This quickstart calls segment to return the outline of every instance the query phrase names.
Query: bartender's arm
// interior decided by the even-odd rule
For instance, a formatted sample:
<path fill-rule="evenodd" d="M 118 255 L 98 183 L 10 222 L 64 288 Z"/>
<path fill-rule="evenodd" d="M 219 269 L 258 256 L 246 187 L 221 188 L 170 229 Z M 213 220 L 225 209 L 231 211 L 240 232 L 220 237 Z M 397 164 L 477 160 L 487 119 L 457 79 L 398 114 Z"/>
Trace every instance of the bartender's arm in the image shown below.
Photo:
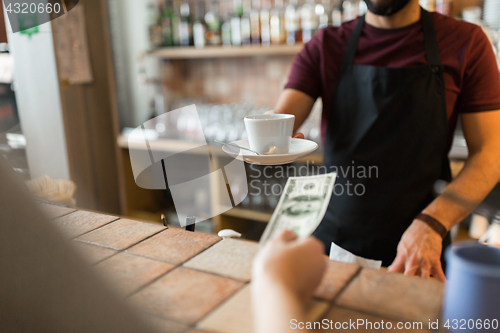
<path fill-rule="evenodd" d="M 457 197 L 464 201 L 479 205 L 500 180 L 500 119 L 500 110 L 462 114 L 462 125 L 469 151 L 469 155 L 461 172 L 448 186 L 443 195 L 438 196 L 423 212 L 439 221 L 448 231 L 471 213 L 471 206 L 465 207 L 458 202 L 450 199 L 450 197 Z M 445 276 L 440 261 L 442 250 L 442 240 L 439 234 L 422 221 L 415 219 L 403 235 L 398 247 L 396 259 L 390 267 L 388 271 L 403 273 L 410 276 L 420 276 L 428 279 L 431 275 L 440 280 L 445 281 Z M 285 89 L 280 96 L 274 112 L 294 114 L 296 118 L 294 133 L 306 119 L 315 101 L 308 95 L 295 89 Z"/>
<path fill-rule="evenodd" d="M 462 115 L 462 125 L 469 151 L 469 155 L 461 172 L 447 187 L 442 195 L 438 196 L 423 212 L 439 221 L 448 230 L 471 213 L 471 206 L 465 207 L 458 201 L 464 201 L 479 205 L 499 181 L 500 177 L 500 120 L 500 110 L 474 113 L 467 113 Z M 435 231 L 422 221 L 415 219 L 403 235 L 398 247 L 396 259 L 390 267 L 388 271 L 404 273 L 406 275 L 417 275 L 427 278 L 431 275 L 441 280 L 445 279 L 441 266 L 440 261 L 442 239 Z M 453 198 L 460 198 L 460 200 L 453 200 Z"/>
<path fill-rule="evenodd" d="M 252 302 L 254 318 L 254 331 L 261 333 L 281 333 L 294 331 L 291 321 L 295 319 L 297 323 L 306 322 L 306 306 L 311 299 L 314 291 L 319 284 L 326 268 L 326 259 L 323 254 L 323 244 L 313 237 L 299 240 L 293 231 L 285 230 L 267 244 L 256 257 L 253 264 L 252 281 Z M 314 332 L 309 330 L 305 332 Z"/>
<path fill-rule="evenodd" d="M 274 110 L 271 112 L 277 113 L 281 113 L 292 114 L 295 116 L 294 131 L 297 137 L 303 138 L 302 134 L 297 132 L 298 128 L 303 124 L 309 115 L 313 106 L 315 101 L 312 97 L 305 93 L 298 90 L 292 89 L 285 89 L 280 95 Z"/>

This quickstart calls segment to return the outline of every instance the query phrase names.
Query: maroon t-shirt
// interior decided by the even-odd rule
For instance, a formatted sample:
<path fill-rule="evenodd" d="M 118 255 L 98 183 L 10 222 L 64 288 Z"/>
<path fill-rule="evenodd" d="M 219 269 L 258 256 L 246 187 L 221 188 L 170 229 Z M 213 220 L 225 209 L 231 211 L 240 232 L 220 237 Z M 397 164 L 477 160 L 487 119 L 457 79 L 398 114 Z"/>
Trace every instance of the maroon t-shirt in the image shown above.
<path fill-rule="evenodd" d="M 444 67 L 449 141 L 450 146 L 458 114 L 461 113 L 500 110 L 500 74 L 491 43 L 479 26 L 461 21 L 436 13 L 430 13 L 435 28 L 438 45 L 440 61 Z M 321 127 L 323 140 L 325 136 L 328 119 L 340 69 L 348 40 L 359 19 L 344 23 L 339 27 L 330 27 L 320 30 L 304 47 L 294 60 L 288 82 L 285 87 L 301 91 L 315 98 L 322 97 L 323 105 L 323 113 Z M 376 28 L 365 23 L 362 34 L 359 39 L 354 63 L 359 64 L 396 68 L 417 66 L 427 64 L 425 52 L 424 39 L 421 21 L 406 27 L 392 30 Z"/>

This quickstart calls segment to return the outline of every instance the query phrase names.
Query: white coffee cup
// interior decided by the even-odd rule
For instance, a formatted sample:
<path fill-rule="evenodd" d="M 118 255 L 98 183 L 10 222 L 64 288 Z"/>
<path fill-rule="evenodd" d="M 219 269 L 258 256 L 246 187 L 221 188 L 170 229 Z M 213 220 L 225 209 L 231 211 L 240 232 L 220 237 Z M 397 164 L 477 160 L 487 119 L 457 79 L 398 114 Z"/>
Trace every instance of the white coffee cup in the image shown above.
<path fill-rule="evenodd" d="M 259 153 L 268 155 L 275 154 L 288 154 L 294 127 L 295 116 L 287 114 L 264 114 L 262 115 L 258 115 L 248 116 L 244 118 L 244 122 L 251 149 Z"/>

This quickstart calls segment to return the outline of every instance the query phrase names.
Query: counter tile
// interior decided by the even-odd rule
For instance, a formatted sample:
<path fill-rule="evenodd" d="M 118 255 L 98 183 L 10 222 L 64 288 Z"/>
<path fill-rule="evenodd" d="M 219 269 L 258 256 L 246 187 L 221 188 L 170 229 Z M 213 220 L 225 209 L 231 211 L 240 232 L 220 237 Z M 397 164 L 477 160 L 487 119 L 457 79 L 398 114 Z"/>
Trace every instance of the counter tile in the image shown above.
<path fill-rule="evenodd" d="M 416 277 L 407 277 L 401 274 L 388 273 L 371 269 L 362 269 L 361 271 L 338 298 L 337 303 L 343 306 L 364 312 L 392 319 L 418 320 L 427 323 L 429 319 L 434 320 L 439 318 L 443 294 L 444 284 L 435 280 L 426 280 Z"/>
<path fill-rule="evenodd" d="M 409 329 L 396 329 L 398 321 L 394 321 L 368 314 L 359 312 L 350 309 L 334 306 L 324 318 L 334 322 L 330 325 L 334 326 L 336 322 L 341 323 L 345 322 L 350 323 L 350 321 L 355 322 L 359 319 L 365 320 L 364 324 L 357 329 L 351 327 L 338 330 L 344 332 L 364 332 L 368 333 L 387 332 L 395 332 L 393 331 L 402 332 L 425 333 L 431 332 L 424 328 L 428 326 L 428 322 L 422 322 L 422 328 L 416 327 Z M 387 327 L 387 323 L 390 322 L 393 328 L 377 329 L 373 327 L 374 323 L 380 323 L 384 322 L 384 327 Z M 366 322 L 372 323 L 372 326 L 366 326 Z"/>
<path fill-rule="evenodd" d="M 200 322 L 197 327 L 203 330 L 225 333 L 253 333 L 253 320 L 251 302 L 251 294 L 250 285 L 247 285 L 218 307 Z M 328 303 L 321 301 L 313 300 L 307 310 L 307 320 L 314 321 L 321 317 L 328 310 Z"/>
<path fill-rule="evenodd" d="M 201 252 L 222 239 L 218 236 L 199 232 L 191 232 L 178 228 L 170 228 L 134 246 L 126 251 L 174 264 L 179 265 Z"/>
<path fill-rule="evenodd" d="M 37 202 L 38 206 L 49 219 L 53 219 L 61 216 L 69 214 L 76 211 L 76 209 L 71 208 L 57 205 L 57 204 L 38 203 Z"/>
<path fill-rule="evenodd" d="M 224 300 L 240 288 L 244 283 L 237 281 L 182 267 L 178 267 L 166 275 L 132 296 L 129 300 L 134 306 L 138 306 L 146 312 L 190 324 L 194 324 L 212 310 Z"/>
<path fill-rule="evenodd" d="M 148 314 L 144 314 L 143 319 L 147 323 L 158 332 L 171 333 L 187 333 L 190 328 L 189 326 L 166 319 Z"/>
<path fill-rule="evenodd" d="M 60 217 L 53 220 L 54 224 L 62 231 L 65 236 L 69 238 L 73 238 L 81 235 L 111 222 L 119 219 L 118 217 L 94 213 L 83 211 L 76 211 L 71 214 Z"/>
<path fill-rule="evenodd" d="M 316 290 L 314 296 L 325 300 L 332 301 L 341 291 L 353 277 L 359 271 L 361 267 L 358 265 L 346 263 L 330 260 L 328 260 L 327 269 L 319 286 Z"/>
<path fill-rule="evenodd" d="M 153 224 L 126 219 L 122 219 L 111 223 L 81 236 L 76 239 L 82 241 L 83 241 L 119 250 L 123 250 L 166 228 L 165 227 Z"/>
<path fill-rule="evenodd" d="M 120 253 L 106 260 L 105 260 L 94 266 L 97 271 L 105 276 L 108 280 L 112 282 L 111 285 L 117 289 L 119 293 L 125 296 L 130 294 L 135 291 L 174 268 L 175 266 L 167 263 L 159 262 L 154 260 L 125 253 Z"/>
<path fill-rule="evenodd" d="M 106 248 L 101 247 L 78 241 L 74 241 L 70 243 L 83 257 L 88 263 L 92 265 L 97 263 L 118 253 L 117 251 Z"/>
<path fill-rule="evenodd" d="M 184 264 L 184 266 L 240 280 L 247 282 L 251 280 L 251 267 L 253 259 L 259 249 L 259 243 L 228 238 L 221 241 Z"/>

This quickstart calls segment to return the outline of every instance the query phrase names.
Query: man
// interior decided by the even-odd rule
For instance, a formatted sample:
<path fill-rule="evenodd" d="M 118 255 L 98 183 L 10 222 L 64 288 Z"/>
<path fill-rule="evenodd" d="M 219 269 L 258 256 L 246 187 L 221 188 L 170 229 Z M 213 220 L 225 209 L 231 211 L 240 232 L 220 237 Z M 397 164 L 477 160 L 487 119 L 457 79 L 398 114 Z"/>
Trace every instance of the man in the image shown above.
<path fill-rule="evenodd" d="M 337 185 L 362 184 L 365 190 L 363 195 L 334 194 L 324 219 L 314 234 L 323 242 L 328 253 L 332 242 L 360 256 L 380 260 L 392 271 L 427 278 L 431 276 L 445 280 L 440 261 L 442 250 L 450 241 L 448 231 L 471 212 L 459 204 L 463 200 L 477 204 L 482 201 L 500 179 L 500 77 L 492 48 L 480 27 L 437 14 L 421 10 L 417 0 L 366 0 L 368 11 L 364 17 L 345 23 L 340 27 L 323 29 L 303 48 L 294 61 L 288 82 L 277 103 L 275 112 L 292 114 L 296 116 L 295 131 L 305 121 L 317 97 L 321 97 L 323 102 L 322 134 L 324 142 L 324 162 L 327 167 L 346 170 L 349 166 L 377 167 L 377 177 L 357 179 L 354 174 L 339 175 Z M 460 116 L 469 151 L 469 156 L 461 173 L 448 186 L 443 195 L 433 196 L 433 184 L 440 179 L 451 181 L 447 154 L 450 148 L 458 116 Z"/>

